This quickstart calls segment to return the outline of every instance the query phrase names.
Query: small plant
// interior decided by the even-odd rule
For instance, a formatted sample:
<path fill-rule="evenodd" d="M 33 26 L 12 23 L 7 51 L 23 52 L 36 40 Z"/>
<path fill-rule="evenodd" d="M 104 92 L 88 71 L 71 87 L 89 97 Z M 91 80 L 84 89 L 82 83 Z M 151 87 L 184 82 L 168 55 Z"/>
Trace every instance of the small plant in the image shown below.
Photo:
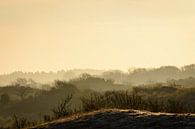
<path fill-rule="evenodd" d="M 58 105 L 56 106 L 58 107 L 53 108 L 52 111 L 54 114 L 55 118 L 58 118 L 66 116 L 70 114 L 70 111 L 68 107 L 70 106 L 68 105 L 69 103 L 72 99 L 73 95 L 68 95 L 68 97 L 61 101 L 62 102 Z"/>
<path fill-rule="evenodd" d="M 81 99 L 83 106 L 83 108 L 84 112 L 89 111 L 97 110 L 103 108 L 105 108 L 107 100 L 106 102 L 105 97 L 106 96 L 99 94 L 101 93 L 92 93 L 89 95 L 81 98 Z"/>
<path fill-rule="evenodd" d="M 44 122 L 48 122 L 53 120 L 54 118 L 49 115 L 44 115 L 43 118 Z"/>
<path fill-rule="evenodd" d="M 135 94 L 133 94 L 127 91 L 107 91 L 109 92 L 101 93 L 93 93 L 88 96 L 81 98 L 81 100 L 83 104 L 83 110 L 86 111 L 90 111 L 97 110 L 103 108 L 113 108 L 130 109 L 128 108 L 135 109 L 142 109 L 140 108 L 145 107 L 145 104 L 141 97 Z"/>
<path fill-rule="evenodd" d="M 173 100 L 169 99 L 167 102 L 167 105 L 166 103 L 165 108 L 166 112 L 175 113 L 180 113 L 187 112 L 184 110 L 188 110 L 186 109 L 185 108 L 185 104 L 178 100 L 171 99 Z"/>
<path fill-rule="evenodd" d="M 30 124 L 27 119 L 22 117 L 23 118 L 19 118 L 14 114 L 13 118 L 14 122 L 12 126 L 13 129 L 21 129 L 28 126 Z"/>

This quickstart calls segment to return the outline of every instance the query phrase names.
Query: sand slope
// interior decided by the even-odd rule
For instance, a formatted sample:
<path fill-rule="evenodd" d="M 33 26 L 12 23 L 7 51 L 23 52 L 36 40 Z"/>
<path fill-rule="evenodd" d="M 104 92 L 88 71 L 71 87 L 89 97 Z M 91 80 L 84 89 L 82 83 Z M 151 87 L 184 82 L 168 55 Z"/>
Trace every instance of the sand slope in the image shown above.
<path fill-rule="evenodd" d="M 193 114 L 178 114 L 158 113 L 154 113 L 145 111 L 131 110 L 122 110 L 112 109 L 108 109 L 106 110 L 102 110 L 76 115 L 62 119 L 57 120 L 49 123 L 45 123 L 36 127 L 32 127 L 27 129 L 195 129 L 195 115 Z"/>

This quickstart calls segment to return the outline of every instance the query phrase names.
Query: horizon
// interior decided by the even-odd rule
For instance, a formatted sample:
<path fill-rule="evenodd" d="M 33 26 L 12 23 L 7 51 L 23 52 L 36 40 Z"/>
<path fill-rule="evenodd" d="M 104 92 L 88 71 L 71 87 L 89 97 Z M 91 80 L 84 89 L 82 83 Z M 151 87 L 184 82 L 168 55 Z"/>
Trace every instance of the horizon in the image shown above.
<path fill-rule="evenodd" d="M 172 66 L 170 67 L 175 67 L 181 70 L 182 68 L 182 67 L 191 65 L 195 65 L 195 64 L 188 64 L 180 66 L 170 65 L 164 65 L 153 67 L 138 67 L 132 66 L 134 67 L 130 67 L 127 69 L 116 69 L 118 68 L 114 69 L 103 69 L 87 68 L 78 68 L 66 69 L 50 70 L 46 71 L 42 70 L 32 71 L 28 71 L 16 70 L 12 72 L 0 73 L 0 77 L 2 75 L 7 75 L 19 72 L 25 73 L 29 74 L 27 73 L 34 73 L 32 74 L 39 73 L 55 73 L 63 71 L 65 72 L 77 70 L 83 70 L 83 71 L 87 70 L 85 71 L 90 70 L 105 71 L 111 71 L 118 70 L 125 73 L 129 72 L 130 69 L 135 70 L 133 69 L 138 69 L 143 68 L 147 70 L 156 69 L 158 69 L 162 67 L 167 67 Z"/>

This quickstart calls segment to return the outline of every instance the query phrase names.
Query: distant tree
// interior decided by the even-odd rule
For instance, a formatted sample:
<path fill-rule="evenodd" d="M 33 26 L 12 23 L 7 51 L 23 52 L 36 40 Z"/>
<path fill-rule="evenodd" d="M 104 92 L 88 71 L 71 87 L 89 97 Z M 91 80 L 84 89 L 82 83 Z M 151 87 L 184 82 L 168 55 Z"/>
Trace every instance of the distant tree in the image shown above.
<path fill-rule="evenodd" d="M 66 91 L 70 93 L 74 93 L 76 90 L 77 92 L 77 90 L 76 86 L 70 83 L 68 83 L 65 81 L 56 80 L 54 84 L 54 89 L 62 91 Z"/>
<path fill-rule="evenodd" d="M 149 71 L 145 68 L 136 68 L 138 69 L 134 69 L 132 73 L 135 74 L 140 73 L 138 74 L 143 73 Z"/>
<path fill-rule="evenodd" d="M 1 97 L 0 102 L 1 104 L 5 104 L 9 103 L 10 99 L 9 95 L 7 94 L 2 94 Z"/>
<path fill-rule="evenodd" d="M 36 83 L 33 79 L 29 78 L 30 79 L 22 78 L 18 78 L 13 82 L 11 83 L 15 86 L 22 87 L 37 87 L 38 86 L 37 81 Z"/>
<path fill-rule="evenodd" d="M 28 80 L 24 78 L 17 78 L 13 83 L 13 85 L 18 86 L 27 86 L 28 82 Z"/>
<path fill-rule="evenodd" d="M 195 64 L 189 64 L 191 65 L 187 65 L 182 68 L 183 71 L 190 71 L 195 70 Z"/>
<path fill-rule="evenodd" d="M 31 78 L 27 80 L 27 85 L 30 86 L 36 86 L 37 84 L 37 82 L 36 82 Z"/>
<path fill-rule="evenodd" d="M 70 85 L 65 81 L 56 80 L 54 83 L 55 87 L 59 89 L 67 86 L 68 85 Z"/>
<path fill-rule="evenodd" d="M 122 84 L 127 84 L 128 82 L 126 78 L 127 78 L 127 74 L 119 70 L 111 70 L 113 71 L 108 71 L 103 73 L 102 76 L 105 80 L 112 80 L 113 83 Z"/>
<path fill-rule="evenodd" d="M 43 84 L 42 86 L 41 84 L 41 89 L 46 90 L 47 90 L 47 91 L 51 89 L 51 86 L 48 84 Z"/>
<path fill-rule="evenodd" d="M 26 96 L 28 93 L 28 88 L 23 86 L 21 87 L 19 88 L 21 89 L 18 89 L 17 95 L 20 96 L 21 100 L 23 100 Z"/>
<path fill-rule="evenodd" d="M 182 72 L 186 74 L 188 77 L 191 76 L 195 76 L 195 64 L 190 64 L 192 65 L 187 65 L 183 67 L 182 68 Z"/>
<path fill-rule="evenodd" d="M 84 74 L 81 74 L 80 78 L 81 80 L 85 80 L 93 76 L 91 76 L 91 75 L 87 73 L 82 73 Z"/>

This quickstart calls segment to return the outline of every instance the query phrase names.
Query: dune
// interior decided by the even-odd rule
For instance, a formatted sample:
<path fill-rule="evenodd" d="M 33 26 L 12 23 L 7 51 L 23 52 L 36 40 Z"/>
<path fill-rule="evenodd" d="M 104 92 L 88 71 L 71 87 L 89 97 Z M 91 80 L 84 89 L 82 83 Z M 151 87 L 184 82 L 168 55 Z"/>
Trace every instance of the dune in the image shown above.
<path fill-rule="evenodd" d="M 46 123 L 36 126 L 28 128 L 26 129 L 194 129 L 195 127 L 195 114 L 185 114 L 163 113 L 155 113 L 146 111 L 132 110 L 107 109 L 103 109 L 103 110 L 94 111 L 92 112 L 73 115 L 69 117 L 62 118 L 51 122 Z"/>

